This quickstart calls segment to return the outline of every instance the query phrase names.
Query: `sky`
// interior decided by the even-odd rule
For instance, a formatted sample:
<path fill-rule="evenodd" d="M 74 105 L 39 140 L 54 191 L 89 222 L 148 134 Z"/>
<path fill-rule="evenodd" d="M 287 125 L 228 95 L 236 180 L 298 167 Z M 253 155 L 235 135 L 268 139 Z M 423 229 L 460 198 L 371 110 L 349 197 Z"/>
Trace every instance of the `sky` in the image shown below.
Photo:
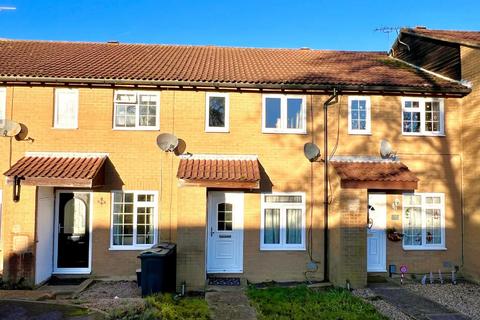
<path fill-rule="evenodd" d="M 235 46 L 244 47 L 296 48 L 305 47 L 317 49 L 387 51 L 396 37 L 396 32 L 386 33 L 374 29 L 385 27 L 391 28 L 425 26 L 431 29 L 480 30 L 480 1 L 407 0 L 399 1 L 386 0 L 382 1 L 358 1 L 256 0 L 198 0 L 158 1 L 150 0 L 96 0 L 0 0 L 0 6 L 14 6 L 16 10 L 0 11 L 0 38 L 36 40 L 90 41 L 98 42 L 117 41 L 124 43 L 148 43 Z"/>

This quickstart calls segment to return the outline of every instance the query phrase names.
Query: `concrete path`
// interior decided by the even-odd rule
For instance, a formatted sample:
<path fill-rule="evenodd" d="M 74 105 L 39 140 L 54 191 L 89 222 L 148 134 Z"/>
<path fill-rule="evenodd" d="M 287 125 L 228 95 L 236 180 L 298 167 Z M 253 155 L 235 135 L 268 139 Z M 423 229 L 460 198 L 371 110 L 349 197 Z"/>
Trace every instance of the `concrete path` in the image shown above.
<path fill-rule="evenodd" d="M 100 320 L 104 319 L 103 315 L 88 310 L 84 308 L 68 305 L 55 304 L 42 302 L 23 301 L 15 300 L 0 300 L 0 320 L 78 320 Z"/>
<path fill-rule="evenodd" d="M 469 318 L 461 314 L 451 310 L 442 305 L 427 299 L 397 285 L 390 283 L 373 283 L 368 286 L 374 293 L 389 303 L 395 306 L 403 312 L 413 318 L 419 320 L 464 320 Z"/>
<path fill-rule="evenodd" d="M 228 287 L 210 287 L 206 293 L 205 298 L 212 312 L 213 319 L 218 320 L 253 320 L 257 319 L 255 309 L 251 306 L 245 293 L 245 289 L 243 286 L 237 287 Z"/>

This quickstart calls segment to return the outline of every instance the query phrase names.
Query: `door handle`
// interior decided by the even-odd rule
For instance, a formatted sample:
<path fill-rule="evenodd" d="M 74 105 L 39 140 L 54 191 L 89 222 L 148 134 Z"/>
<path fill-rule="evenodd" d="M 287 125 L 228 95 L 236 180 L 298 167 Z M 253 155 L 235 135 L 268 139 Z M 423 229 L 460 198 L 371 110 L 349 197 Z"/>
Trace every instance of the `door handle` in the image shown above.
<path fill-rule="evenodd" d="M 211 237 L 213 237 L 214 231 L 213 232 L 213 227 L 211 227 L 210 234 Z"/>

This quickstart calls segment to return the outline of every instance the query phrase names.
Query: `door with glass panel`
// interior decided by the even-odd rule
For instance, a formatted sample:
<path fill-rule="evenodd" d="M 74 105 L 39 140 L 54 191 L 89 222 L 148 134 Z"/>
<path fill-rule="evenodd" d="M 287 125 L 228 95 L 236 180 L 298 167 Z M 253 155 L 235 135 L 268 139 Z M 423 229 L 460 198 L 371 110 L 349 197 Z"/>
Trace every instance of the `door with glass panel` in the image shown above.
<path fill-rule="evenodd" d="M 207 254 L 207 273 L 239 273 L 243 272 L 243 217 L 244 195 L 242 192 L 209 192 L 208 195 Z"/>
<path fill-rule="evenodd" d="M 385 193 L 368 193 L 368 217 L 367 240 L 367 272 L 386 272 L 386 226 L 387 204 L 387 198 Z"/>
<path fill-rule="evenodd" d="M 89 273 L 91 270 L 91 262 L 90 264 L 91 252 L 90 248 L 91 242 L 90 218 L 91 204 L 91 193 L 87 192 L 61 191 L 57 191 L 56 198 L 55 222 L 56 228 L 55 244 L 54 271 L 57 273 Z"/>

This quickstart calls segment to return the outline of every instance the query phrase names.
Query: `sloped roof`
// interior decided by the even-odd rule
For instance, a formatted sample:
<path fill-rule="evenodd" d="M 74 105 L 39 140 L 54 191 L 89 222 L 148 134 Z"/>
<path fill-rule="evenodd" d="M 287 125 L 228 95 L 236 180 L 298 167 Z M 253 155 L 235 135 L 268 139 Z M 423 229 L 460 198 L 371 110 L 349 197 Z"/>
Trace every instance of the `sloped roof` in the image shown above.
<path fill-rule="evenodd" d="M 469 89 L 459 84 L 443 79 L 411 67 L 388 56 L 386 52 L 365 52 L 298 49 L 269 49 L 222 47 L 99 43 L 0 40 L 0 81 L 17 81 L 45 79 L 79 82 L 121 83 L 167 85 L 186 85 L 191 84 L 211 86 L 270 88 L 306 88 L 313 89 L 328 86 L 341 86 L 367 90 L 372 87 L 393 88 L 398 91 L 399 87 L 408 92 L 422 92 L 439 91 L 453 93 L 468 93 Z"/>
<path fill-rule="evenodd" d="M 410 171 L 406 165 L 397 161 L 382 161 L 378 162 L 366 161 L 332 161 L 332 165 L 341 179 L 341 184 L 343 188 L 392 189 L 416 189 L 419 180 L 414 173 Z"/>
<path fill-rule="evenodd" d="M 16 176 L 23 178 L 22 184 L 31 185 L 51 186 L 74 187 L 86 187 L 90 188 L 96 186 L 98 182 L 104 183 L 102 175 L 98 181 L 97 178 L 103 167 L 106 159 L 106 155 L 64 155 L 28 154 L 16 162 L 4 175 L 11 180 Z"/>
<path fill-rule="evenodd" d="M 209 186 L 228 187 L 245 186 L 253 188 L 259 188 L 260 172 L 258 159 L 254 156 L 229 156 L 209 155 L 195 156 L 191 158 L 185 158 L 181 159 L 179 165 L 177 173 L 177 177 L 191 183 L 208 184 Z"/>
<path fill-rule="evenodd" d="M 480 31 L 465 31 L 443 30 L 433 30 L 422 28 L 406 28 L 401 30 L 403 32 L 426 37 L 434 39 L 453 43 L 457 43 L 476 47 L 480 47 Z"/>

